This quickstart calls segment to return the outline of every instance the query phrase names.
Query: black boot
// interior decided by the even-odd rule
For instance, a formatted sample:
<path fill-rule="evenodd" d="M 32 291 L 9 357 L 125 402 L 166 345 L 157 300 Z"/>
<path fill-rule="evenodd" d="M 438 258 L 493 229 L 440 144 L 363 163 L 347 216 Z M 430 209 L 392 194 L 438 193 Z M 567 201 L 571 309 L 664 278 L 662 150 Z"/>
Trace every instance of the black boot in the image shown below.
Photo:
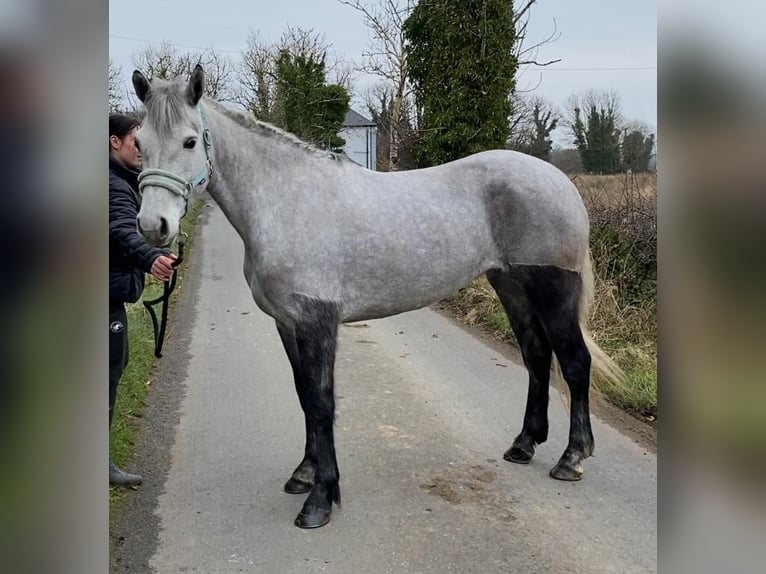
<path fill-rule="evenodd" d="M 117 486 L 132 487 L 139 486 L 142 482 L 142 477 L 138 475 L 127 473 L 119 469 L 110 459 L 109 464 L 109 484 Z"/>

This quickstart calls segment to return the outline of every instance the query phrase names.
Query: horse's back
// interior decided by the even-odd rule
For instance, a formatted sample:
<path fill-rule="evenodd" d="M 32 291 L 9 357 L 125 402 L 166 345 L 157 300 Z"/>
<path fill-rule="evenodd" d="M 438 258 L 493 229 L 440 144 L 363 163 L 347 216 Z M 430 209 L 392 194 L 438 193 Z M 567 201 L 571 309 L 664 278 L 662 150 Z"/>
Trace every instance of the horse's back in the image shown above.
<path fill-rule="evenodd" d="M 587 249 L 589 224 L 587 213 L 578 190 L 565 174 L 550 163 L 528 155 L 509 150 L 492 150 L 479 153 L 435 167 L 399 173 L 393 177 L 407 183 L 398 185 L 412 197 L 418 197 L 419 202 L 437 206 L 449 212 L 458 233 L 465 225 L 474 230 L 482 229 L 482 242 L 486 242 L 487 232 L 494 250 L 493 259 L 503 265 L 522 264 L 552 265 L 578 271 Z M 399 199 L 404 203 L 408 203 L 407 197 Z M 392 176 L 383 174 L 382 179 Z"/>

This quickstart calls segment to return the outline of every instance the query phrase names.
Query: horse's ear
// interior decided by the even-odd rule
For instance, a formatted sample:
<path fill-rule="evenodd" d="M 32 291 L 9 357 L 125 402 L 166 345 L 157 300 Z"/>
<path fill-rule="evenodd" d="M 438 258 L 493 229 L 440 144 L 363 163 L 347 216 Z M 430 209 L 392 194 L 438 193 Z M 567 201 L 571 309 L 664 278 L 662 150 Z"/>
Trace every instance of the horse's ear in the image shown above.
<path fill-rule="evenodd" d="M 149 82 L 143 74 L 143 73 L 136 69 L 132 75 L 132 81 L 135 92 L 137 96 L 141 102 L 145 102 L 146 96 L 148 95 L 150 88 Z"/>
<path fill-rule="evenodd" d="M 204 90 L 204 72 L 201 65 L 197 64 L 192 72 L 187 89 L 187 97 L 189 102 L 192 106 L 196 106 L 203 94 Z"/>

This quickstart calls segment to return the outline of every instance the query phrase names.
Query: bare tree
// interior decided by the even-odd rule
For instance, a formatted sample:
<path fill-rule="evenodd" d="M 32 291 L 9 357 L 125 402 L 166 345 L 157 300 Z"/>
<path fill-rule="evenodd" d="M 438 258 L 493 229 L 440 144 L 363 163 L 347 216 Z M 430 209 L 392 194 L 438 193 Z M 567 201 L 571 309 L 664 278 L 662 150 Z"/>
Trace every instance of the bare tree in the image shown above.
<path fill-rule="evenodd" d="M 537 57 L 538 51 L 540 47 L 546 44 L 554 42 L 560 37 L 560 33 L 558 32 L 555 19 L 553 20 L 554 27 L 553 32 L 547 37 L 532 45 L 528 45 L 526 41 L 527 37 L 527 30 L 531 14 L 531 8 L 539 0 L 523 0 L 519 9 L 514 6 L 513 17 L 515 29 L 515 54 L 519 65 L 524 65 L 547 66 L 554 63 L 561 62 L 560 58 L 551 60 L 544 62 L 538 62 Z"/>
<path fill-rule="evenodd" d="M 328 74 L 328 82 L 342 86 L 348 92 L 351 97 L 355 92 L 356 69 L 353 63 L 343 60 L 333 54 L 327 68 Z"/>
<path fill-rule="evenodd" d="M 371 118 L 378 125 L 376 146 L 377 154 L 376 160 L 382 171 L 387 171 L 391 170 L 390 159 L 390 149 L 391 141 L 390 132 L 395 128 L 398 132 L 396 140 L 399 147 L 397 151 L 397 169 L 404 170 L 416 167 L 414 148 L 417 138 L 417 131 L 415 125 L 414 111 L 415 107 L 411 97 L 404 99 L 400 116 L 399 124 L 395 126 L 391 117 L 392 103 L 394 97 L 393 86 L 388 82 L 383 81 L 369 88 L 364 95 L 364 101 Z"/>
<path fill-rule="evenodd" d="M 532 126 L 532 111 L 528 103 L 529 98 L 522 93 L 514 92 L 509 97 L 511 104 L 511 113 L 509 120 L 507 143 L 507 147 L 511 149 L 518 149 L 528 137 Z"/>
<path fill-rule="evenodd" d="M 539 96 L 514 94 L 514 105 L 517 109 L 512 117 L 509 134 L 508 147 L 549 161 L 552 146 L 550 135 L 557 127 L 561 117 L 559 112 L 550 102 Z"/>
<path fill-rule="evenodd" d="M 231 60 L 211 49 L 200 52 L 180 52 L 172 45 L 168 43 L 162 43 L 158 47 L 148 46 L 134 53 L 132 58 L 134 65 L 148 77 L 153 78 L 171 79 L 177 76 L 189 76 L 196 65 L 201 64 L 205 70 L 205 91 L 208 96 L 217 100 L 226 100 L 231 98 L 232 83 L 234 74 L 234 66 Z"/>
<path fill-rule="evenodd" d="M 584 173 L 581 156 L 577 149 L 568 148 L 564 149 L 552 149 L 550 157 L 550 163 L 566 173 L 570 175 Z"/>
<path fill-rule="evenodd" d="M 553 21 L 553 31 L 546 37 L 530 46 L 527 41 L 527 31 L 532 13 L 532 7 L 538 0 L 524 0 L 518 4 L 512 0 L 515 34 L 514 53 L 519 66 L 530 66 L 543 67 L 562 61 L 558 58 L 542 62 L 538 61 L 538 53 L 541 46 L 554 42 L 560 37 L 555 19 Z M 511 114 L 509 118 L 508 143 L 509 147 L 516 149 L 520 141 L 526 137 L 533 121 L 532 114 L 532 107 L 528 105 L 526 94 L 533 92 L 543 82 L 541 74 L 536 84 L 522 89 L 517 85 L 509 97 L 511 101 Z"/>
<path fill-rule="evenodd" d="M 199 53 L 187 53 L 180 57 L 184 75 L 190 75 L 196 65 L 201 64 L 205 71 L 205 91 L 208 96 L 219 101 L 231 100 L 233 96 L 233 83 L 235 75 L 235 66 L 230 58 L 212 49 Z"/>
<path fill-rule="evenodd" d="M 257 33 L 250 32 L 247 42 L 247 47 L 243 52 L 238 75 L 239 87 L 235 95 L 235 101 L 250 111 L 260 120 L 273 122 L 275 102 L 276 79 L 275 68 L 276 58 L 275 47 L 267 44 L 261 40 Z"/>
<path fill-rule="evenodd" d="M 121 77 L 121 68 L 114 65 L 114 64 L 110 58 L 109 63 L 108 95 L 109 99 L 108 104 L 108 108 L 110 113 L 119 111 L 122 108 L 124 99 L 121 92 L 123 88 Z"/>
<path fill-rule="evenodd" d="M 406 100 L 411 92 L 408 76 L 407 55 L 402 25 L 416 4 L 414 0 L 337 0 L 360 12 L 370 33 L 368 48 L 363 54 L 362 71 L 373 74 L 381 78 L 392 86 L 389 116 L 392 129 L 389 130 L 389 152 L 388 165 L 390 171 L 395 171 L 399 165 L 400 134 L 399 129 L 406 110 Z"/>
<path fill-rule="evenodd" d="M 181 74 L 183 71 L 180 61 L 180 57 L 178 52 L 175 47 L 168 43 L 163 42 L 157 47 L 149 45 L 133 53 L 132 57 L 133 65 L 149 78 L 154 78 L 169 79 Z"/>

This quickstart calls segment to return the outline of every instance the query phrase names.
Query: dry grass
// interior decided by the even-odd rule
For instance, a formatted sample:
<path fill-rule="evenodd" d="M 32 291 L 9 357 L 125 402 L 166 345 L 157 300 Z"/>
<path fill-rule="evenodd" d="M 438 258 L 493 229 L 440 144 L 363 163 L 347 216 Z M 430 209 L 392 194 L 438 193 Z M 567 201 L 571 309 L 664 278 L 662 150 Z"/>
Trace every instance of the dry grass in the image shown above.
<path fill-rule="evenodd" d="M 587 206 L 614 207 L 625 201 L 626 188 L 631 191 L 631 195 L 636 194 L 643 198 L 656 198 L 657 178 L 656 171 L 647 173 L 620 174 L 610 175 L 599 175 L 579 174 L 572 176 L 572 180 L 580 192 Z"/>

